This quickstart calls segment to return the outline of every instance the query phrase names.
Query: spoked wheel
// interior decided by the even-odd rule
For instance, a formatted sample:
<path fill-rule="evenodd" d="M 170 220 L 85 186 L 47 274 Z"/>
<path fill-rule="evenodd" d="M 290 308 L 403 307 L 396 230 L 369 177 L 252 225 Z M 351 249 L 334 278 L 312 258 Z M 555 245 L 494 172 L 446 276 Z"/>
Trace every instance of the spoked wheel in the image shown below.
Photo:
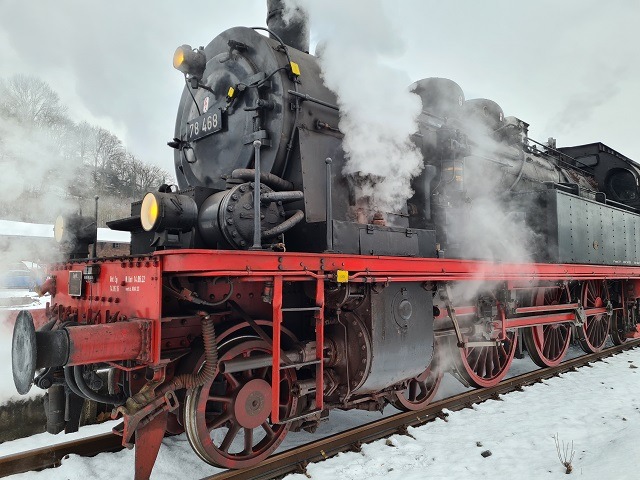
<path fill-rule="evenodd" d="M 586 320 L 582 326 L 576 327 L 579 342 L 582 349 L 587 353 L 593 353 L 601 351 L 607 339 L 609 332 L 610 316 L 606 313 L 587 316 Z M 605 284 L 601 281 L 585 281 L 582 287 L 581 296 L 582 304 L 585 309 L 605 307 L 609 300 L 609 295 Z"/>
<path fill-rule="evenodd" d="M 442 379 L 443 374 L 434 367 L 434 362 L 432 361 L 430 366 L 420 375 L 408 381 L 407 387 L 401 391 L 396 391 L 394 396 L 391 400 L 392 405 L 400 410 L 409 411 L 421 410 L 429 404 L 435 395 Z"/>
<path fill-rule="evenodd" d="M 271 389 L 271 367 L 264 367 L 237 373 L 218 374 L 215 379 L 189 393 L 185 401 L 185 428 L 189 442 L 196 453 L 207 463 L 224 468 L 241 468 L 255 465 L 267 457 L 281 444 L 291 424 L 274 424 L 269 420 L 272 406 Z M 261 339 L 251 339 L 237 343 L 220 354 L 220 360 L 240 359 L 271 354 L 271 347 Z M 297 399 L 290 393 L 295 379 L 295 372 L 292 368 L 281 371 L 279 410 L 281 420 L 293 416 L 297 406 Z"/>
<path fill-rule="evenodd" d="M 627 333 L 627 314 L 625 298 L 623 287 L 622 285 L 618 296 L 618 300 L 614 306 L 613 314 L 611 320 L 611 334 L 612 342 L 616 345 L 621 345 L 627 341 L 626 335 Z"/>
<path fill-rule="evenodd" d="M 455 335 L 449 341 L 449 347 L 453 350 L 454 368 L 456 373 L 472 387 L 492 387 L 499 383 L 507 373 L 513 359 L 516 350 L 517 332 L 508 330 L 505 340 L 498 346 L 477 346 L 457 347 Z M 478 338 L 470 337 L 468 343 L 487 341 L 482 337 Z M 499 309 L 503 322 L 504 320 L 504 311 Z"/>
<path fill-rule="evenodd" d="M 530 356 L 536 365 L 543 367 L 548 367 L 557 366 L 563 359 L 568 351 L 571 338 L 571 329 L 569 324 L 551 324 L 549 325 L 535 326 L 524 329 L 523 334 L 523 339 Z M 535 305 L 555 305 L 568 303 L 568 293 L 565 286 L 551 289 L 539 289 L 535 295 L 534 302 Z"/>

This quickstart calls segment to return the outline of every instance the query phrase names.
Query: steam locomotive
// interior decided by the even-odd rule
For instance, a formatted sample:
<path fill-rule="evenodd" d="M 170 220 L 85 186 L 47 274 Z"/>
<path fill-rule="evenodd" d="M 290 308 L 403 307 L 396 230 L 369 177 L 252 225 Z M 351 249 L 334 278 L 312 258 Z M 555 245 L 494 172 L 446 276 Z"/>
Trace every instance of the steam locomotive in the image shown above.
<path fill-rule="evenodd" d="M 220 34 L 204 48 L 178 47 L 173 66 L 186 76 L 172 142 L 178 187 L 164 185 L 132 205 L 130 217 L 109 223 L 110 228 L 132 232 L 131 256 L 98 259 L 88 251 L 95 238 L 95 221 L 85 217 L 59 218 L 54 231 L 67 260 L 52 264 L 41 292 L 52 294 L 52 303 L 40 312 L 20 311 L 14 329 L 12 358 L 15 387 L 24 395 L 34 384 L 46 390 L 47 429 L 53 433 L 76 430 L 83 400 L 113 406 L 113 418 L 124 418 L 117 430 L 125 446 L 136 448 L 136 478 L 149 478 L 163 435 L 184 432 L 198 457 L 211 464 L 234 469 L 258 463 L 271 454 L 290 430 L 314 430 L 332 408 L 382 410 L 388 403 L 405 410 L 420 410 L 433 398 L 444 372 L 449 371 L 467 386 L 484 387 L 499 383 L 522 346 L 540 367 L 559 364 L 574 337 L 587 352 L 600 350 L 610 336 L 616 344 L 638 336 L 637 319 L 640 294 L 640 219 L 639 168 L 634 162 L 601 143 L 564 148 L 530 139 L 526 122 L 505 115 L 498 104 L 488 99 L 465 100 L 462 89 L 452 80 L 428 77 L 409 86 L 424 106 L 412 141 L 423 157 L 423 170 L 412 181 L 413 196 L 396 211 L 380 211 L 361 191 L 362 182 L 376 183 L 371 176 L 343 173 L 346 161 L 336 95 L 323 84 L 319 60 L 310 54 L 304 14 L 285 23 L 280 0 L 269 0 L 268 29 L 235 27 Z M 503 235 L 482 235 L 500 217 Z M 479 220 L 478 205 L 489 205 L 491 218 Z M 513 244 L 527 255 L 511 255 Z"/>

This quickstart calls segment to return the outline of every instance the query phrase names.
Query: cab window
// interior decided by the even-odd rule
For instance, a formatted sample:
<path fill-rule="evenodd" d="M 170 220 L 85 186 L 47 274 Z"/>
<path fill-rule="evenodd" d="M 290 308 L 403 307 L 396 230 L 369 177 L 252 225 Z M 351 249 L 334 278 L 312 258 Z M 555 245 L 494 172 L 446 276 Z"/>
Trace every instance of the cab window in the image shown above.
<path fill-rule="evenodd" d="M 637 184 L 635 176 L 629 170 L 617 170 L 609 175 L 607 182 L 607 195 L 614 200 L 625 203 L 637 200 L 638 198 Z"/>

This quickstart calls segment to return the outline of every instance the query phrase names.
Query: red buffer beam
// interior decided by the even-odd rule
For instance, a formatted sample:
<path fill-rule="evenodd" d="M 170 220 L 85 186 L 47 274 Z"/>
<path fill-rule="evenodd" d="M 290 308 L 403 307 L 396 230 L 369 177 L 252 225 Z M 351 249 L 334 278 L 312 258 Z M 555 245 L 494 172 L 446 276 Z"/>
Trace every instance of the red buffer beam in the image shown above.
<path fill-rule="evenodd" d="M 146 363 L 151 361 L 150 350 L 152 335 L 152 322 L 148 320 L 132 320 L 132 321 L 82 326 L 75 326 L 66 328 L 69 339 L 69 354 L 67 365 L 77 365 L 110 361 L 135 360 Z"/>

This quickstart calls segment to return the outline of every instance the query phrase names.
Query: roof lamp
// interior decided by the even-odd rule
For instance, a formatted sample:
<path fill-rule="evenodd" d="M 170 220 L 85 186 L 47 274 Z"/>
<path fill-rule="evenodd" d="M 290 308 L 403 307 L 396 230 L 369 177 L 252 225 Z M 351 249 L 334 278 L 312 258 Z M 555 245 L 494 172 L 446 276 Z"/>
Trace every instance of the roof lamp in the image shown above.
<path fill-rule="evenodd" d="M 178 70 L 187 75 L 187 74 L 198 79 L 201 79 L 204 73 L 206 66 L 206 58 L 203 47 L 195 50 L 189 45 L 185 44 L 177 48 L 173 57 L 173 66 Z"/>

